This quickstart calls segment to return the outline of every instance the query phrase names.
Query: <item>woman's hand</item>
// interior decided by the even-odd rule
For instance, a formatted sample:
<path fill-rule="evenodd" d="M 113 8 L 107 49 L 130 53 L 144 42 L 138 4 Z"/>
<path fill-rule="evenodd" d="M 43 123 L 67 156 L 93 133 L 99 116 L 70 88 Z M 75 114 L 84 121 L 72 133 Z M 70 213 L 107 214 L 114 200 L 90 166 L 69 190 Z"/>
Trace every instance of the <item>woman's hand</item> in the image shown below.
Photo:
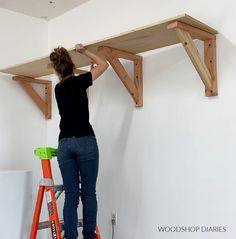
<path fill-rule="evenodd" d="M 105 61 L 107 60 L 103 60 L 100 56 L 93 53 L 88 50 L 80 43 L 75 45 L 75 51 L 80 53 L 88 57 L 92 62 L 91 70 L 90 70 L 92 74 L 92 79 L 94 80 L 98 78 L 108 67 L 110 65 Z"/>
<path fill-rule="evenodd" d="M 75 51 L 80 53 L 83 54 L 86 50 L 86 48 L 80 43 L 78 44 L 76 44 L 75 47 Z"/>

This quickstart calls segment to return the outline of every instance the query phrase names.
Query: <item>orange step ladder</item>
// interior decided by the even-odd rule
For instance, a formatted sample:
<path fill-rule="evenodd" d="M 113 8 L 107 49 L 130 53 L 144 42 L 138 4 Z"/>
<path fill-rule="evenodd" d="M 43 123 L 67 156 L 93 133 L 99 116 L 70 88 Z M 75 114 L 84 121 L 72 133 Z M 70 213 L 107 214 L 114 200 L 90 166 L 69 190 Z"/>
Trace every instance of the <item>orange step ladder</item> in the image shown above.
<path fill-rule="evenodd" d="M 57 156 L 57 149 L 45 147 L 46 148 L 35 148 L 35 155 L 39 157 L 41 161 L 43 174 L 43 179 L 41 179 L 39 187 L 37 199 L 35 207 L 34 215 L 30 235 L 30 239 L 36 239 L 37 231 L 47 228 L 51 228 L 51 233 L 52 239 L 63 239 L 61 234 L 64 230 L 64 220 L 59 220 L 56 201 L 64 190 L 63 185 L 54 185 L 50 161 L 52 158 Z M 46 195 L 46 199 L 49 217 L 49 221 L 39 222 L 40 216 L 43 200 L 44 194 Z M 101 239 L 99 231 L 98 226 L 96 226 L 96 239 Z M 78 222 L 78 228 L 83 226 L 82 218 Z"/>

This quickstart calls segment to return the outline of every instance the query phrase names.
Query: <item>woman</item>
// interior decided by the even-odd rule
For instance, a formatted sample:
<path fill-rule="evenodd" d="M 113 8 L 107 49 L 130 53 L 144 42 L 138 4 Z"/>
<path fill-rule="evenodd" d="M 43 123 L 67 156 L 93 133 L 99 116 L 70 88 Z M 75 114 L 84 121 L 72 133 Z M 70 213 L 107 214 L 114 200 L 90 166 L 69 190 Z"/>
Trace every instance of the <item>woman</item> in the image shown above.
<path fill-rule="evenodd" d="M 108 63 L 96 55 L 89 51 L 81 44 L 77 44 L 74 50 L 90 58 L 92 62 L 96 64 L 96 67 L 91 66 L 91 71 L 77 76 L 73 75 L 75 67 L 69 54 L 65 48 L 61 47 L 56 48 L 50 55 L 50 59 L 54 69 L 60 81 L 55 88 L 55 93 L 57 104 L 61 118 L 60 123 L 60 129 L 58 151 L 58 161 L 65 189 L 65 199 L 63 212 L 65 229 L 65 239 L 75 239 L 78 237 L 77 226 L 77 209 L 79 202 L 79 173 L 81 178 L 83 211 L 83 233 L 84 239 L 95 239 L 95 232 L 97 211 L 96 188 L 96 182 L 98 171 L 98 148 L 94 132 L 89 122 L 89 117 L 88 102 L 86 90 L 92 83 L 96 79 L 108 68 Z"/>

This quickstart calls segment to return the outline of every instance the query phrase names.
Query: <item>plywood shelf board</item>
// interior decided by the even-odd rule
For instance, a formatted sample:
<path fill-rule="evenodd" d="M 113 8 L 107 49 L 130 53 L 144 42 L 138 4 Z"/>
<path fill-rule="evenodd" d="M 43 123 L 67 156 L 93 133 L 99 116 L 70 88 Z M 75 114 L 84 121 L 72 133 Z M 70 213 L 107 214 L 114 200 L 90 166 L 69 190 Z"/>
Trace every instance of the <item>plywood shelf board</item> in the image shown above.
<path fill-rule="evenodd" d="M 136 54 L 168 46 L 179 43 L 179 40 L 175 32 L 167 29 L 167 25 L 172 22 L 177 21 L 182 22 L 212 34 L 217 34 L 217 31 L 203 23 L 191 17 L 186 14 L 183 14 L 176 17 L 171 18 L 161 21 L 139 28 L 117 35 L 100 40 L 85 44 L 86 48 L 104 58 L 104 55 L 96 51 L 101 46 L 106 46 L 122 50 Z M 0 72 L 7 73 L 15 75 L 21 75 L 36 78 L 34 77 L 39 77 L 52 74 L 53 73 L 52 69 L 48 68 L 50 61 L 48 56 L 36 59 L 22 64 L 15 65 L 4 69 L 0 69 Z M 91 64 L 90 60 L 86 57 L 74 51 L 74 48 L 68 50 L 69 51 L 75 64 L 77 68 L 87 66 Z"/>

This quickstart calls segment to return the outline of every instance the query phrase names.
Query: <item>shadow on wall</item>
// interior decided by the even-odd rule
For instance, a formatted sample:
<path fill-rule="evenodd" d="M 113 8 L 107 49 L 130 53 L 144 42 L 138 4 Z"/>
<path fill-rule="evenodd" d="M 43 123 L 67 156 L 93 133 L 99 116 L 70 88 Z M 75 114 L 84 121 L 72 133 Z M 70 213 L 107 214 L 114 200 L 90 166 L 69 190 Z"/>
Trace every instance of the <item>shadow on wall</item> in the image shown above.
<path fill-rule="evenodd" d="M 227 87 L 231 88 L 232 92 L 233 90 L 235 96 L 235 88 L 229 87 L 229 86 L 231 79 L 234 83 L 235 81 L 236 69 L 235 65 L 236 53 L 236 45 L 222 34 L 218 34 L 217 37 L 217 61 L 218 77 L 219 97 L 221 94 L 221 88 Z M 229 82 L 225 82 L 225 80 L 230 80 Z"/>
<path fill-rule="evenodd" d="M 108 163 L 118 159 L 121 163 L 125 153 L 127 140 L 128 140 L 129 132 L 132 122 L 133 115 L 135 110 L 134 102 L 116 74 L 113 71 L 107 72 L 102 86 L 101 91 L 98 95 L 97 105 L 95 114 L 96 118 L 94 123 L 94 127 L 95 127 L 98 133 L 98 137 L 102 135 L 101 139 L 103 143 L 101 149 L 102 153 L 108 153 L 112 155 L 112 158 L 109 157 Z M 125 67 L 129 73 L 132 64 L 126 63 Z M 112 165 L 105 165 L 111 168 L 112 168 Z"/>
<path fill-rule="evenodd" d="M 130 129 L 132 124 L 133 116 L 135 110 L 134 103 L 130 96 L 118 77 L 111 68 L 105 73 L 103 78 L 98 80 L 91 89 L 89 95 L 91 106 L 91 122 L 94 128 L 98 140 L 100 155 L 100 160 L 98 184 L 98 196 L 99 206 L 98 221 L 110 221 L 111 208 L 114 202 L 112 198 L 115 193 L 119 179 L 113 177 L 116 172 L 122 171 L 124 157 Z M 100 231 L 105 232 L 109 231 L 109 224 L 101 223 Z M 127 64 L 126 68 L 128 68 L 132 64 Z M 109 236 L 104 235 L 105 238 Z"/>

